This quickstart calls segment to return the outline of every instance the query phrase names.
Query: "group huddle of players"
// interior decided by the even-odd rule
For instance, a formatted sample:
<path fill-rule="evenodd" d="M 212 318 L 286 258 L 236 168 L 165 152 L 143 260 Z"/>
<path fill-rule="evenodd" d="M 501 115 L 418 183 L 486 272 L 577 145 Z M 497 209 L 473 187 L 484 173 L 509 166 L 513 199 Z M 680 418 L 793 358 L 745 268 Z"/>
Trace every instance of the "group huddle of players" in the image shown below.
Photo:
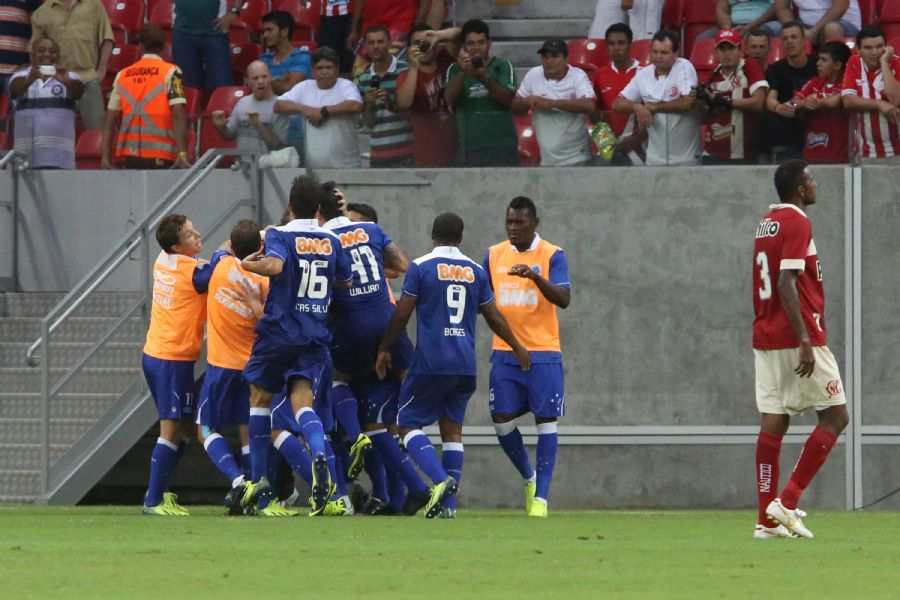
<path fill-rule="evenodd" d="M 462 425 L 468 401 L 476 388 L 475 327 L 479 312 L 494 332 L 489 405 L 500 444 L 523 478 L 526 514 L 544 518 L 557 449 L 557 419 L 564 414 L 565 394 L 556 309 L 571 302 L 565 251 L 539 238 L 537 210 L 530 198 L 514 197 L 504 214 L 508 240 L 489 247 L 481 265 L 460 252 L 464 221 L 454 213 L 444 213 L 433 219 L 433 251 L 411 262 L 378 224 L 373 208 L 345 202 L 341 190 L 307 176 L 295 178 L 283 224 L 266 228 L 262 241 L 258 223 L 242 219 L 208 263 L 197 258 L 202 249 L 199 233 L 185 215 L 165 215 L 155 233 L 162 250 L 155 263 L 151 319 L 142 366 L 160 417 L 160 435 L 153 452 L 144 515 L 185 516 L 189 513 L 166 488 L 183 438 L 196 432 L 211 460 L 232 485 L 224 500 L 230 515 L 294 516 L 300 512 L 290 508 L 298 496 L 291 477 L 278 472 L 283 463 L 310 485 L 309 515 L 391 514 L 454 518 L 463 462 Z M 529 411 L 534 415 L 538 433 L 535 469 L 514 420 Z M 366 502 L 353 504 L 349 486 L 365 470 L 372 484 Z M 194 363 L 199 357 L 206 329 L 208 365 L 198 397 L 195 390 Z M 238 459 L 220 432 L 237 425 L 242 448 Z M 422 429 L 437 422 L 442 440 L 440 458 Z M 386 279 L 404 276 L 402 295 L 395 301 Z M 417 318 L 415 349 L 404 331 L 414 311 Z"/>

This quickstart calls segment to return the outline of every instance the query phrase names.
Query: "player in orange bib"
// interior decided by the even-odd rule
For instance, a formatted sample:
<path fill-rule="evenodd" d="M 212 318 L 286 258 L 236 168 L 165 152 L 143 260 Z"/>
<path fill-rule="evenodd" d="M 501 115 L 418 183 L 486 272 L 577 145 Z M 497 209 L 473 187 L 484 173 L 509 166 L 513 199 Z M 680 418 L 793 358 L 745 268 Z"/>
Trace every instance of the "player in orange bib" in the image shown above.
<path fill-rule="evenodd" d="M 170 516 L 188 515 L 187 511 L 177 504 L 175 495 L 165 491 L 169 476 L 176 466 L 180 441 L 189 433 L 195 398 L 194 362 L 200 357 L 206 318 L 206 295 L 213 264 L 195 258 L 202 250 L 201 236 L 191 221 L 181 214 L 170 214 L 163 217 L 156 231 L 156 238 L 162 250 L 154 263 L 151 320 L 143 352 L 142 367 L 151 393 L 156 404 L 160 421 L 160 434 L 151 459 L 150 479 L 143 510 L 144 514 Z M 213 258 L 214 263 L 220 257 L 218 252 Z"/>
<path fill-rule="evenodd" d="M 506 212 L 506 229 L 509 240 L 490 247 L 484 259 L 484 267 L 489 276 L 499 309 L 515 335 L 528 350 L 531 358 L 531 369 L 524 372 L 518 364 L 510 347 L 500 337 L 494 336 L 490 382 L 490 410 L 499 442 L 525 481 L 526 511 L 529 516 L 547 517 L 547 500 L 557 453 L 557 421 L 564 413 L 565 395 L 557 313 L 557 307 L 566 308 L 570 304 L 571 294 L 566 254 L 562 249 L 542 239 L 536 231 L 540 222 L 533 200 L 519 196 L 511 201 Z M 532 467 L 520 433 L 513 419 L 528 412 L 534 415 L 538 433 L 536 456 L 536 472 Z"/>

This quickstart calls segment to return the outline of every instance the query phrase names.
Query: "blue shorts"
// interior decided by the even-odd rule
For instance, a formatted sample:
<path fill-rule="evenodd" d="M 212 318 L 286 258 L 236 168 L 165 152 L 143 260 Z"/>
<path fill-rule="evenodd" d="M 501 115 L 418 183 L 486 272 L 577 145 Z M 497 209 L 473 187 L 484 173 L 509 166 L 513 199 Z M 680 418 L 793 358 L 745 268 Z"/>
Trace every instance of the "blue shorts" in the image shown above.
<path fill-rule="evenodd" d="M 401 382 L 395 376 L 389 376 L 384 380 L 380 380 L 374 377 L 364 384 L 354 385 L 353 389 L 356 394 L 359 403 L 360 423 L 365 424 L 395 424 L 397 419 L 398 397 L 401 386 Z"/>
<path fill-rule="evenodd" d="M 387 304 L 382 307 L 343 313 L 339 315 L 332 328 L 333 338 L 331 352 L 335 367 L 340 372 L 357 376 L 365 376 L 370 374 L 374 368 L 378 347 L 395 309 L 393 305 Z M 391 347 L 392 367 L 394 371 L 403 371 L 408 369 L 414 353 L 414 348 L 405 330 Z"/>
<path fill-rule="evenodd" d="M 296 374 L 296 377 L 301 377 L 310 381 L 314 395 L 313 409 L 322 421 L 324 431 L 328 432 L 334 429 L 334 420 L 330 398 L 330 392 L 332 381 L 332 368 L 330 360 L 322 364 L 318 369 Z M 277 430 L 281 429 L 290 431 L 296 434 L 302 433 L 299 425 L 296 420 L 290 399 L 287 392 L 287 388 L 283 388 L 280 392 L 273 397 L 271 408 L 272 429 Z"/>
<path fill-rule="evenodd" d="M 300 377 L 312 381 L 314 376 L 319 376 L 319 367 L 326 362 L 330 363 L 327 349 L 321 346 L 310 346 L 304 347 L 286 346 L 257 337 L 252 349 L 250 358 L 243 372 L 246 381 L 272 394 L 276 394 L 293 378 Z"/>
<path fill-rule="evenodd" d="M 447 419 L 461 424 L 464 420 L 467 404 L 476 388 L 476 376 L 454 375 L 417 375 L 409 374 L 404 380 L 399 393 L 397 422 L 400 427 L 408 429 L 418 429 L 432 424 L 441 419 Z"/>
<path fill-rule="evenodd" d="M 149 388 L 156 405 L 160 420 L 177 420 L 190 419 L 194 413 L 196 390 L 193 361 L 179 361 L 159 359 L 143 354 L 142 367 Z"/>
<path fill-rule="evenodd" d="M 530 412 L 536 417 L 541 418 L 562 417 L 564 413 L 565 396 L 563 367 L 561 363 L 532 363 L 530 371 L 525 372 L 517 365 L 494 363 L 491 369 L 489 382 L 490 388 L 490 414 L 509 414 L 520 415 Z"/>
<path fill-rule="evenodd" d="M 197 408 L 196 423 L 215 431 L 220 431 L 227 427 L 239 425 L 247 425 L 249 421 L 249 386 L 244 379 L 241 371 L 208 365 L 203 383 Z"/>

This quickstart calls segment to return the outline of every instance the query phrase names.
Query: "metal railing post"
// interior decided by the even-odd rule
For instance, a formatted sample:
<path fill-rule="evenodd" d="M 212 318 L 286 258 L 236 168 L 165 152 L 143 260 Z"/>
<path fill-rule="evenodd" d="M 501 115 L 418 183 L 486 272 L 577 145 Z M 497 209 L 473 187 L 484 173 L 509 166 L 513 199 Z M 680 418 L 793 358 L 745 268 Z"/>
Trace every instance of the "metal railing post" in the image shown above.
<path fill-rule="evenodd" d="M 50 320 L 46 316 L 41 323 L 42 334 L 41 387 L 40 427 L 41 431 L 41 490 L 42 498 L 46 499 L 49 493 L 50 449 L 49 450 L 50 428 L 50 357 L 49 353 L 50 345 Z"/>

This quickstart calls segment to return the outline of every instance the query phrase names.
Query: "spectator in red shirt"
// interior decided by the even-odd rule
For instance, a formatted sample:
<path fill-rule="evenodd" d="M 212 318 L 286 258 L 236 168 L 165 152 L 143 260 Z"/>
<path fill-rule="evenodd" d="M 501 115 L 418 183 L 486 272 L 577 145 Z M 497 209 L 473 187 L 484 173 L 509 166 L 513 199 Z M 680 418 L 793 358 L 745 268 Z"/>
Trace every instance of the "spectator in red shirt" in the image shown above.
<path fill-rule="evenodd" d="M 376 25 L 384 26 L 389 30 L 392 43 L 391 53 L 395 55 L 402 54 L 405 49 L 409 31 L 414 23 L 424 21 L 430 7 L 431 0 L 355 0 L 352 28 L 348 38 L 348 46 L 355 47 L 360 39 L 361 33 L 368 31 Z M 360 67 L 356 64 L 354 68 L 354 75 Z"/>
<path fill-rule="evenodd" d="M 843 108 L 858 112 L 857 123 L 862 146 L 861 153 L 863 159 L 890 159 L 892 163 L 900 164 L 900 107 L 900 84 L 897 80 L 897 75 L 900 70 L 900 60 L 895 56 L 893 47 L 886 47 L 884 33 L 878 26 L 864 26 L 857 36 L 857 47 L 860 53 L 849 58 L 844 76 L 842 94 Z"/>
<path fill-rule="evenodd" d="M 608 122 L 619 140 L 610 164 L 619 166 L 642 165 L 642 143 L 646 138 L 646 132 L 639 127 L 633 114 L 619 113 L 613 112 L 612 105 L 621 92 L 643 65 L 631 56 L 633 33 L 630 27 L 623 23 L 616 23 L 607 28 L 605 35 L 605 43 L 611 64 L 602 66 L 597 73 L 594 80 L 594 87 L 597 98 L 598 111 L 592 117 L 592 122 L 603 121 Z"/>
<path fill-rule="evenodd" d="M 745 44 L 745 53 L 748 59 L 752 59 L 758 64 L 764 73 L 768 65 L 768 56 L 771 44 L 771 39 L 769 34 L 765 29 L 759 28 L 755 28 L 748 33 Z"/>
<path fill-rule="evenodd" d="M 707 83 L 698 90 L 698 100 L 708 111 L 705 121 L 706 128 L 703 140 L 703 164 L 755 164 L 757 156 L 756 132 L 758 128 L 758 116 L 762 111 L 769 86 L 763 73 L 755 61 L 743 58 L 741 34 L 735 29 L 721 29 L 715 37 L 715 50 L 719 63 Z"/>
<path fill-rule="evenodd" d="M 832 41 L 824 44 L 820 47 L 817 62 L 818 77 L 812 79 L 794 96 L 797 100 L 797 107 L 806 119 L 806 129 L 803 155 L 805 160 L 812 163 L 846 163 L 849 158 L 849 117 L 842 109 L 841 92 L 845 68 L 851 55 L 851 51 L 844 42 Z"/>
<path fill-rule="evenodd" d="M 436 32 L 430 30 L 427 24 L 422 23 L 413 26 L 409 35 L 409 69 L 399 75 L 397 93 L 397 108 L 409 112 L 409 118 L 413 129 L 414 165 L 418 167 L 448 166 L 453 164 L 457 153 L 457 131 L 455 119 L 443 96 L 447 69 L 454 61 L 459 48 L 460 28 L 452 28 Z"/>

